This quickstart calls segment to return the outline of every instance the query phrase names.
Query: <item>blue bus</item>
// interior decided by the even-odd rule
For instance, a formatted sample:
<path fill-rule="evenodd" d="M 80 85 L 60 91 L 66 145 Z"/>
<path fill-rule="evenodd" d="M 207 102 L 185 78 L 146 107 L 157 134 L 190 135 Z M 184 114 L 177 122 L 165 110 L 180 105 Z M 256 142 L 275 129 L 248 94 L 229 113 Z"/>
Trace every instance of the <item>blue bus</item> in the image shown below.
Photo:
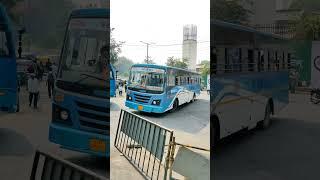
<path fill-rule="evenodd" d="M 210 100 L 211 114 L 211 132 L 214 145 L 221 139 L 241 130 L 249 130 L 258 127 L 263 129 L 268 127 L 271 122 L 271 116 L 277 113 L 288 104 L 288 70 L 290 67 L 291 55 L 291 51 L 288 45 L 289 40 L 279 36 L 272 34 L 260 32 L 254 29 L 234 24 L 216 20 L 211 21 L 211 30 L 213 33 L 213 46 L 211 46 L 211 96 Z"/>
<path fill-rule="evenodd" d="M 57 78 L 55 83 L 53 104 L 52 105 L 52 120 L 49 130 L 49 141 L 60 145 L 64 148 L 107 158 L 110 154 L 109 133 L 110 128 L 109 115 L 109 105 L 110 101 L 108 72 L 110 67 L 109 60 L 107 57 L 109 49 L 109 10 L 105 9 L 82 9 L 74 10 L 70 16 L 60 57 Z"/>
<path fill-rule="evenodd" d="M 109 75 L 110 79 L 110 96 L 112 97 L 116 97 L 116 71 L 114 67 L 110 64 L 110 77 Z"/>
<path fill-rule="evenodd" d="M 130 75 L 127 87 L 127 95 L 125 105 L 130 108 L 136 110 L 144 112 L 155 113 L 163 113 L 169 110 L 173 111 L 177 109 L 178 106 L 189 102 L 193 102 L 198 95 L 200 95 L 200 85 L 201 81 L 200 74 L 190 71 L 183 69 L 165 66 L 149 64 L 137 64 L 132 66 L 130 71 Z"/>
<path fill-rule="evenodd" d="M 9 18 L 3 5 L 2 6 L 0 2 L 0 110 L 4 111 L 13 112 L 19 112 L 19 88 L 18 86 L 16 61 L 15 46 L 13 35 L 13 30 L 10 24 Z"/>

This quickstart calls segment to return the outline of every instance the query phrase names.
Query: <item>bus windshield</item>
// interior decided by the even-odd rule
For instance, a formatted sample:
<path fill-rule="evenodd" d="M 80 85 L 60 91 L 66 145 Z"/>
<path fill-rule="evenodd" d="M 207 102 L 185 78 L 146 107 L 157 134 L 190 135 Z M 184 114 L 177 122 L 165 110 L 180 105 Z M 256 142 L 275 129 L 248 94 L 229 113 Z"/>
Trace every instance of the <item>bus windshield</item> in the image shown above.
<path fill-rule="evenodd" d="M 86 86 L 90 88 L 106 89 L 108 84 L 106 83 L 107 79 L 107 55 L 108 51 L 107 42 L 107 28 L 106 19 L 102 18 L 75 18 L 70 21 L 66 39 L 65 41 L 61 64 L 60 68 L 59 75 L 62 81 L 74 83 Z"/>
<path fill-rule="evenodd" d="M 128 88 L 134 90 L 145 90 L 163 92 L 164 86 L 164 81 L 165 71 L 162 69 L 151 68 L 139 67 L 133 67 L 131 70 L 131 74 L 130 76 Z"/>
<path fill-rule="evenodd" d="M 7 42 L 6 33 L 7 32 L 5 32 L 0 29 L 0 57 L 8 57 L 9 55 L 9 50 Z"/>

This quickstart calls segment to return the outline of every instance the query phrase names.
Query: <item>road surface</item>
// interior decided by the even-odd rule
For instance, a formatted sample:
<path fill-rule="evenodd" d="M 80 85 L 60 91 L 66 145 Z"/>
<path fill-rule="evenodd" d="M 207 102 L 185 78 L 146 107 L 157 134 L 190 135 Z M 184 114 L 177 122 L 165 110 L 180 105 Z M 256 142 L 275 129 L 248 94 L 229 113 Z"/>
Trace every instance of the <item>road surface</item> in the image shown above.
<path fill-rule="evenodd" d="M 128 110 L 137 114 L 151 121 L 161 125 L 174 131 L 174 136 L 176 137 L 176 141 L 183 144 L 192 145 L 203 148 L 210 149 L 210 120 L 209 95 L 206 94 L 206 92 L 202 92 L 195 102 L 187 104 L 182 106 L 175 112 L 169 112 L 162 114 L 138 113 L 140 112 L 133 111 L 125 107 L 125 95 L 119 97 L 111 98 L 111 106 L 110 110 L 111 114 L 111 140 L 113 143 L 116 132 L 121 108 L 122 109 Z M 111 179 L 115 178 L 118 179 L 133 177 L 133 179 L 143 179 L 136 171 L 119 152 L 112 144 L 111 149 L 111 155 L 110 159 L 112 168 L 111 169 Z"/>
<path fill-rule="evenodd" d="M 279 114 L 273 118 L 272 125 L 267 130 L 255 130 L 247 132 L 242 132 L 224 140 L 218 147 L 213 154 L 213 166 L 214 172 L 211 174 L 214 180 L 271 180 L 300 180 L 319 179 L 320 145 L 319 141 L 320 137 L 320 105 L 314 105 L 309 102 L 309 95 L 303 94 L 290 95 L 290 104 Z"/>
<path fill-rule="evenodd" d="M 47 95 L 46 87 L 44 82 L 41 82 L 41 88 L 39 105 L 39 109 L 36 110 L 28 106 L 28 95 L 25 87 L 21 87 L 20 98 L 21 108 L 19 113 L 0 113 L 0 141 L 1 145 L 0 150 L 0 169 L 1 179 L 6 180 L 14 180 L 29 179 L 33 161 L 33 157 L 36 149 L 39 149 L 43 151 L 52 153 L 57 156 L 61 157 L 93 171 L 103 176 L 107 176 L 108 163 L 106 158 L 99 158 L 84 154 L 62 149 L 58 146 L 48 141 L 48 130 L 51 119 L 51 102 Z"/>

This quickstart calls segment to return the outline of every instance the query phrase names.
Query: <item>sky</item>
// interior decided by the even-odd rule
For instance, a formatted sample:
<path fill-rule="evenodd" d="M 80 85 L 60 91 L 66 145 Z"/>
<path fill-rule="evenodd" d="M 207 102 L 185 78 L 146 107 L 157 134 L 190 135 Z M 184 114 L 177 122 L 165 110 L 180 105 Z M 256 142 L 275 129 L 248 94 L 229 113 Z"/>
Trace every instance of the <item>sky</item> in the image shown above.
<path fill-rule="evenodd" d="M 141 63 L 146 58 L 147 46 L 139 41 L 142 41 L 155 44 L 149 46 L 149 55 L 156 64 L 164 65 L 168 57 L 173 56 L 177 58 L 182 58 L 183 25 L 189 24 L 193 24 L 197 25 L 198 38 L 197 59 L 198 64 L 202 60 L 209 60 L 210 54 L 210 0 L 134 0 L 111 0 L 110 15 L 111 28 L 115 28 L 112 35 L 117 41 L 125 41 L 120 56 L 124 56 L 130 59 L 136 63 Z M 172 45 L 170 46 L 161 46 L 163 45 Z"/>

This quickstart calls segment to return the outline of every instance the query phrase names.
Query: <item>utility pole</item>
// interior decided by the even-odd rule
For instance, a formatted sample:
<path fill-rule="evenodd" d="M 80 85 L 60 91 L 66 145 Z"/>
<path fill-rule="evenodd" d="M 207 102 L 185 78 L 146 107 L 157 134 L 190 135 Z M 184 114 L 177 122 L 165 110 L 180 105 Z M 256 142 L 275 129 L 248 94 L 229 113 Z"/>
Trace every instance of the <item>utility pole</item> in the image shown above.
<path fill-rule="evenodd" d="M 148 53 L 149 45 L 153 44 L 155 43 L 149 43 L 141 41 L 140 42 L 147 45 L 147 52 L 146 61 L 148 65 L 149 63 L 149 57 Z"/>

